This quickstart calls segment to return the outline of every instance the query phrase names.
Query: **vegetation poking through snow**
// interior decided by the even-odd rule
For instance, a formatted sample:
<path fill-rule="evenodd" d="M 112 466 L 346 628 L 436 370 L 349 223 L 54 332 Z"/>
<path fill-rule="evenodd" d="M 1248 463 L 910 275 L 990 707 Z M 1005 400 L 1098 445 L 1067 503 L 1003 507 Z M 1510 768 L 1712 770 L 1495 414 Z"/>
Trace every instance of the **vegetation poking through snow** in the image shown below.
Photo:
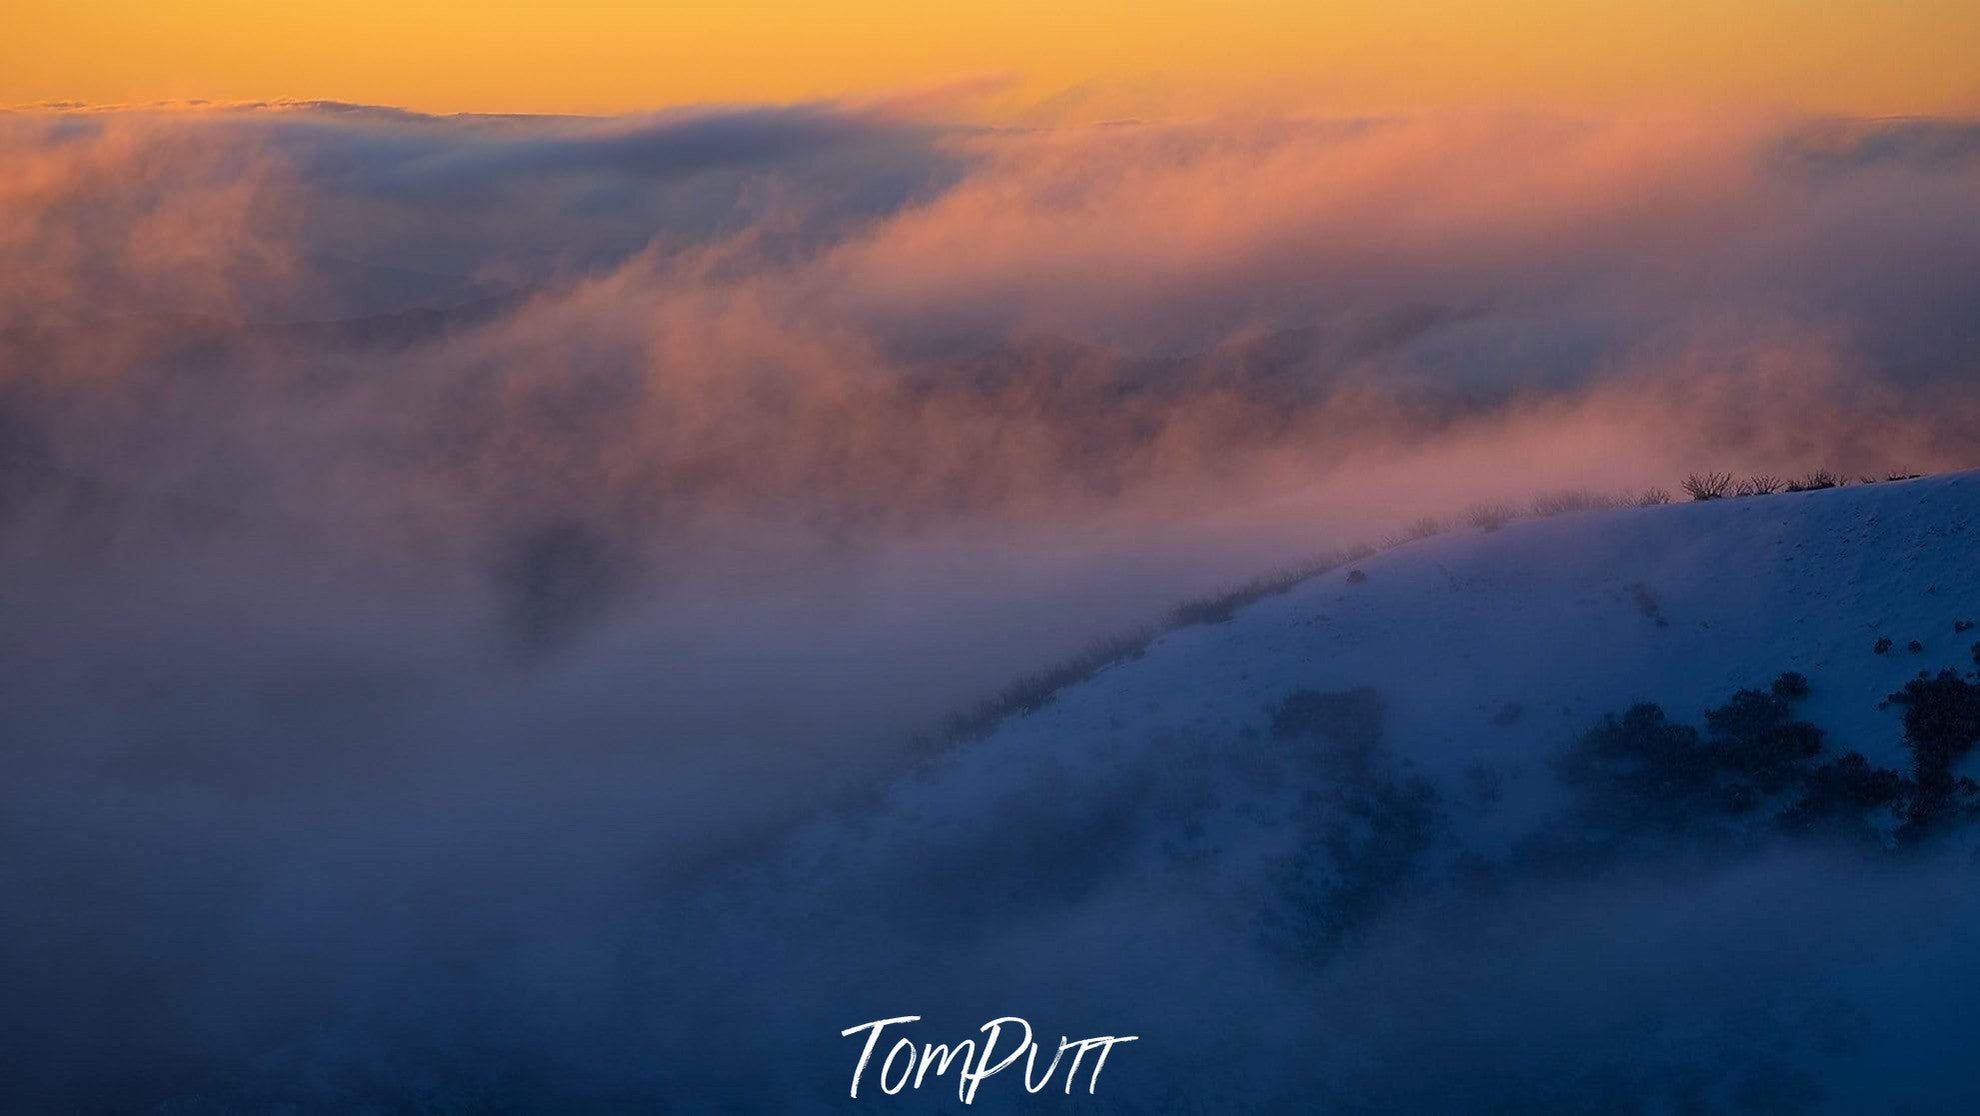
<path fill-rule="evenodd" d="M 1325 555 L 1275 573 L 1256 578 L 1231 590 L 1186 601 L 1169 611 L 1163 631 L 1198 625 L 1222 623 L 1229 620 L 1239 610 L 1262 599 L 1284 593 L 1310 578 L 1367 557 L 1375 552 L 1375 548 L 1363 546 Z"/>
<path fill-rule="evenodd" d="M 1586 829 L 1594 818 L 1622 833 L 1698 836 L 1730 818 L 1754 814 L 1789 832 L 1877 837 L 1881 822 L 1896 823 L 1890 832 L 1899 843 L 1917 842 L 1950 822 L 1980 818 L 1980 787 L 1954 768 L 1980 741 L 1980 686 L 1946 670 L 1935 677 L 1915 679 L 1887 700 L 1906 707 L 1903 737 L 1912 762 L 1910 775 L 1874 767 L 1858 752 L 1827 759 L 1823 730 L 1794 716 L 1793 705 L 1811 692 L 1807 678 L 1797 673 L 1781 674 L 1767 690 L 1744 689 L 1704 715 L 1704 729 L 1672 721 L 1660 706 L 1646 702 L 1602 719 L 1556 762 L 1556 773 L 1577 796 L 1576 826 Z"/>
<path fill-rule="evenodd" d="M 1399 542 L 1412 542 L 1430 538 L 1443 534 L 1446 529 L 1444 522 L 1434 517 L 1425 517 L 1413 522 L 1402 531 L 1399 537 Z"/>
<path fill-rule="evenodd" d="M 1695 501 L 1701 501 L 1723 498 L 1733 486 L 1733 478 L 1730 473 L 1720 472 L 1708 472 L 1700 474 L 1691 474 L 1682 481 L 1683 490 Z"/>
<path fill-rule="evenodd" d="M 1501 502 L 1488 502 L 1475 505 L 1464 514 L 1464 522 L 1467 526 L 1485 531 L 1493 531 L 1510 522 L 1522 517 L 1521 510 L 1512 504 Z"/>
<path fill-rule="evenodd" d="M 1954 767 L 1980 740 L 1980 685 L 1968 682 L 1955 671 L 1945 670 L 1935 676 L 1915 678 L 1886 701 L 1904 707 L 1905 744 L 1912 761 L 1911 789 L 1902 833 L 1919 836 L 1930 832 L 1956 814 L 1970 820 L 1980 788 L 1972 779 L 1955 775 Z"/>
<path fill-rule="evenodd" d="M 1980 820 L 1980 788 L 1955 768 L 1980 742 L 1980 686 L 1950 671 L 1911 682 L 1889 701 L 1905 706 L 1904 733 L 1913 764 L 1910 774 L 1876 766 L 1857 751 L 1833 753 L 1821 728 L 1797 716 L 1795 706 L 1812 692 L 1806 676 L 1787 671 L 1764 689 L 1740 689 L 1695 725 L 1674 721 L 1654 702 L 1602 717 L 1554 762 L 1554 770 L 1572 796 L 1568 809 L 1546 820 L 1500 860 L 1461 848 L 1446 825 L 1446 793 L 1385 750 L 1386 701 L 1369 687 L 1331 692 L 1298 688 L 1268 710 L 1269 736 L 1246 738 L 1301 774 L 1295 806 L 1281 815 L 1248 814 L 1269 827 L 1291 824 L 1293 833 L 1262 917 L 1268 936 L 1293 956 L 1312 957 L 1333 949 L 1389 906 L 1438 884 L 1428 867 L 1441 850 L 1456 878 L 1482 883 L 1538 870 L 1551 874 L 1600 871 L 1617 856 L 1637 858 L 1661 848 L 1675 856 L 1753 854 L 1780 840 L 1840 840 L 1872 850 L 1907 849 L 1952 826 Z M 1474 766 L 1451 803 L 1488 800 L 1464 787 L 1497 780 L 1497 771 Z"/>
<path fill-rule="evenodd" d="M 1403 903 L 1444 901 L 1458 889 L 1604 872 L 1618 863 L 1661 857 L 1745 857 L 1791 841 L 1842 842 L 1878 856 L 1915 848 L 1958 825 L 1980 820 L 1980 789 L 1957 768 L 1980 743 L 1980 685 L 1948 671 L 1914 680 L 1888 700 L 1902 708 L 1909 772 L 1878 767 L 1858 752 L 1832 749 L 1823 730 L 1796 712 L 1813 688 L 1802 673 L 1783 672 L 1763 688 L 1741 689 L 1689 725 L 1649 702 L 1600 718 L 1554 761 L 1553 769 L 1570 796 L 1566 809 L 1542 818 L 1506 851 L 1489 855 L 1467 845 L 1451 812 L 1491 810 L 1504 793 L 1504 775 L 1476 764 L 1442 787 L 1391 751 L 1386 738 L 1390 703 L 1375 688 L 1294 689 L 1261 710 L 1263 721 L 1164 741 L 1161 764 L 1128 770 L 1097 770 L 1084 775 L 1105 792 L 1033 810 L 1011 802 L 1030 838 L 980 849 L 988 890 L 957 902 L 1018 904 L 1044 880 L 1054 896 L 1098 892 L 1114 873 L 1133 871 L 1132 849 L 1154 850 L 1170 870 L 1194 873 L 1237 848 L 1269 850 L 1255 917 L 1265 944 L 1292 960 L 1321 961 Z M 1105 850 L 1073 867 L 1055 864 L 1053 851 L 1081 843 Z M 1518 724 L 1518 707 L 1509 705 L 1493 723 Z"/>
<path fill-rule="evenodd" d="M 973 708 L 950 717 L 942 726 L 942 736 L 952 741 L 981 736 L 1008 717 L 1034 712 L 1044 707 L 1063 689 L 1091 677 L 1109 665 L 1142 655 L 1157 636 L 1156 631 L 1148 629 L 1101 641 L 1075 656 L 1048 669 L 1022 677 Z M 924 746 L 936 743 L 924 738 Z"/>
<path fill-rule="evenodd" d="M 1537 495 L 1532 502 L 1532 513 L 1535 517 L 1544 518 L 1574 512 L 1605 509 L 1622 506 L 1627 502 L 1626 498 L 1614 496 L 1588 489 L 1566 489 Z"/>

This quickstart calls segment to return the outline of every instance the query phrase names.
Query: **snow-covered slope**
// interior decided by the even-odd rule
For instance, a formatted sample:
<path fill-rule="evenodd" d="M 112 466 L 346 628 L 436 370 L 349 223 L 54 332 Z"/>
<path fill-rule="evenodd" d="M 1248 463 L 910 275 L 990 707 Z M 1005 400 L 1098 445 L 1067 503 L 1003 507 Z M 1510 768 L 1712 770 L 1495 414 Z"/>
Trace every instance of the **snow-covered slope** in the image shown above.
<path fill-rule="evenodd" d="M 1784 670 L 1806 674 L 1814 690 L 1802 713 L 1829 731 L 1833 742 L 1888 767 L 1903 764 L 1899 717 L 1879 707 L 1883 698 L 1923 669 L 1971 668 L 1975 638 L 1954 628 L 1962 620 L 1980 621 L 1980 471 L 1753 498 L 1586 512 L 1455 532 L 1406 545 L 1320 576 L 1241 611 L 1228 623 L 1180 629 L 1159 639 L 1144 657 L 1114 665 L 1035 713 L 1011 719 L 969 749 L 986 768 L 1011 771 L 1028 755 L 1070 764 L 1088 749 L 1112 755 L 1158 746 L 1164 737 L 1263 726 L 1267 710 L 1294 691 L 1373 687 L 1387 698 L 1389 747 L 1436 779 L 1453 779 L 1471 765 L 1541 761 L 1600 716 L 1643 700 L 1661 703 L 1674 718 L 1691 720 L 1741 687 L 1762 687 Z"/>
<path fill-rule="evenodd" d="M 759 948 L 810 936 L 867 944 L 821 969 L 860 975 L 820 996 L 865 1019 L 906 1012 L 1054 1013 L 1095 1029 L 1156 1031 L 1161 1067 L 1121 1065 L 1121 1091 L 1158 1109 L 1176 1094 L 1267 1109 L 1318 1103 L 1335 1111 L 1602 1109 L 1602 1098 L 1739 1110 L 1756 1096 L 1797 1111 L 1813 1096 L 1839 1111 L 1883 1098 L 1890 1073 L 1921 1073 L 1904 1094 L 1928 1110 L 1964 1093 L 1917 1060 L 1930 1043 L 1877 1017 L 1877 988 L 1898 981 L 1932 989 L 1948 978 L 1929 974 L 1980 921 L 1948 875 L 1907 891 L 1921 861 L 1886 852 L 1848 852 L 1806 836 L 1779 836 L 1773 810 L 1715 813 L 1704 830 L 1614 820 L 1615 799 L 1564 783 L 1554 763 L 1606 715 L 1649 701 L 1687 725 L 1737 692 L 1798 671 L 1811 689 L 1792 709 L 1826 733 L 1821 760 L 1854 751 L 1893 773 L 1909 771 L 1901 713 L 1883 700 L 1923 671 L 1971 670 L 1980 617 L 1980 472 L 1803 493 L 1579 513 L 1446 533 L 1317 576 L 1217 623 L 1183 628 L 905 775 L 866 806 L 812 828 L 793 847 Z M 1538 1012 L 1516 1039 L 1503 1032 L 1505 1013 Z M 1906 1011 L 1954 1011 L 1927 995 Z M 1902 932 L 1881 919 L 1906 909 Z"/>

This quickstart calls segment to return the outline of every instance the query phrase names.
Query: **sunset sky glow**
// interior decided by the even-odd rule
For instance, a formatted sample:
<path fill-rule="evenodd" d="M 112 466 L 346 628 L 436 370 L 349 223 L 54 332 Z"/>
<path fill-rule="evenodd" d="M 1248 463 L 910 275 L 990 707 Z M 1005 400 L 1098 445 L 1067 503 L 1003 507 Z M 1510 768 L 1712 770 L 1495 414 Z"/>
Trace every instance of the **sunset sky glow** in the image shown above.
<path fill-rule="evenodd" d="M 1728 101 L 1863 115 L 1968 112 L 1980 101 L 1980 3 L 1966 0 L 1873 4 L 1856 0 L 1753 0 L 1749 3 L 1521 0 L 1485 5 L 1433 0 L 1205 3 L 1182 0 L 1014 0 L 968 5 L 879 0 L 651 3 L 581 0 L 566 3 L 310 0 L 272 7 L 243 0 L 115 0 L 85 5 L 47 0 L 12 0 L 0 51 L 0 103 L 321 98 L 397 105 L 426 111 L 617 112 L 682 103 L 803 100 L 977 82 L 997 90 L 973 111 L 1009 115 L 1056 107 L 1100 115 L 1173 113 L 1231 100 L 1297 101 L 1342 111 L 1474 102 Z"/>

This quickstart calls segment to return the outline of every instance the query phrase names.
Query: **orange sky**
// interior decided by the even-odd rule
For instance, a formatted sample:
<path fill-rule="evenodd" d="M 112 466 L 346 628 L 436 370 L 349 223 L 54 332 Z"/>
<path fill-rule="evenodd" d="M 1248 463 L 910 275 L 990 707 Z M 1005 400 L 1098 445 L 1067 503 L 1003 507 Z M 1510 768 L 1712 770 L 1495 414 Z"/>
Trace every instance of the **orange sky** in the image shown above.
<path fill-rule="evenodd" d="M 173 99 L 337 98 L 440 111 L 618 111 L 697 101 L 780 100 L 938 84 L 966 77 L 1007 76 L 1017 81 L 990 110 L 1015 109 L 1085 82 L 1102 91 L 1080 101 L 1094 113 L 1160 111 L 1218 97 L 1289 96 L 1336 108 L 1385 108 L 1468 101 L 1596 102 L 1643 99 L 1732 100 L 1871 114 L 1980 109 L 1980 0 L 1500 0 L 1494 4 L 1436 0 L 951 0 L 731 0 L 522 2 L 518 0 L 130 0 L 0 0 L 0 104 L 55 99 L 119 102 Z"/>

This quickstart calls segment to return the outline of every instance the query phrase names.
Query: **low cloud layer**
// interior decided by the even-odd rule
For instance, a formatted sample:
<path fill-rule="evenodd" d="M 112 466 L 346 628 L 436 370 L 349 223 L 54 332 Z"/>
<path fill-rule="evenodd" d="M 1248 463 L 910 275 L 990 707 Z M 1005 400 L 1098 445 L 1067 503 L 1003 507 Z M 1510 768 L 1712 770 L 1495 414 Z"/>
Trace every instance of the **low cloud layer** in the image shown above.
<path fill-rule="evenodd" d="M 712 910 L 759 901 L 733 874 L 766 861 L 792 829 L 908 768 L 913 734 L 976 696 L 1193 594 L 1473 503 L 1565 487 L 1667 486 L 1690 469 L 1908 471 L 1979 465 L 1980 127 L 1964 122 L 1681 117 L 1597 119 L 1484 112 L 1375 119 L 1242 118 L 1024 130 L 946 125 L 939 99 L 690 110 L 621 119 L 443 117 L 325 104 L 0 114 L 0 733 L 9 767 L 0 873 L 26 902 L 9 914 L 0 1037 L 35 1103 L 68 1108 L 205 1097 L 260 1103 L 316 1066 L 384 1066 L 305 1103 L 385 1097 L 426 1071 L 460 1090 L 496 1059 L 527 1051 L 522 1095 L 609 1106 L 749 1072 L 741 1063 L 667 1064 L 691 1005 L 654 1000 L 677 986 L 775 1012 L 779 996 L 706 936 Z M 1086 907 L 1039 921 L 1040 949 L 1095 932 Z M 866 946 L 818 960 L 853 973 Z"/>

